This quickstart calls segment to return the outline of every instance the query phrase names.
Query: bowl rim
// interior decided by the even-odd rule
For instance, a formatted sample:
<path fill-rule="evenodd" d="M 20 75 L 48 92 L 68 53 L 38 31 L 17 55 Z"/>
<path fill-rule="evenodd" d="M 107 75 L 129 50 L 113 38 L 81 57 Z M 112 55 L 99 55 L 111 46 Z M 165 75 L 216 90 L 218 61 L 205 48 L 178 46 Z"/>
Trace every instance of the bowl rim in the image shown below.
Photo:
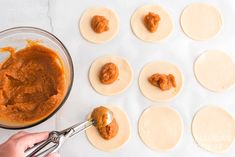
<path fill-rule="evenodd" d="M 20 26 L 18 27 L 14 27 L 6 29 L 2 31 L 0 31 L 0 35 L 1 35 L 5 33 L 9 33 L 12 31 L 20 30 L 29 31 L 36 31 L 33 33 L 39 34 L 43 36 L 46 36 L 43 34 L 47 34 L 52 40 L 56 42 L 56 44 L 60 44 L 60 46 L 65 54 L 68 60 L 71 71 L 70 70 L 71 81 L 69 82 L 68 89 L 62 101 L 61 102 L 54 111 L 47 116 L 40 120 L 34 123 L 24 126 L 16 126 L 18 127 L 2 125 L 0 123 L 0 128 L 4 129 L 15 130 L 25 129 L 33 127 L 38 125 L 44 122 L 49 119 L 56 114 L 59 110 L 65 103 L 69 96 L 72 89 L 73 84 L 74 80 L 74 68 L 72 58 L 68 50 L 61 40 L 53 34 L 48 31 L 45 30 L 40 28 L 29 26 Z"/>

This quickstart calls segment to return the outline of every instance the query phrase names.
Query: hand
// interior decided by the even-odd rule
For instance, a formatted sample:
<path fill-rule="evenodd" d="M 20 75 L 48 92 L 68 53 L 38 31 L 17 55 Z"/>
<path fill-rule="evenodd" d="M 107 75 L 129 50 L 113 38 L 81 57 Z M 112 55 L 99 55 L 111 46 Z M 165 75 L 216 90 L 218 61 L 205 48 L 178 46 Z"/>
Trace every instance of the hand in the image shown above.
<path fill-rule="evenodd" d="M 12 136 L 4 143 L 0 145 L 0 157 L 25 157 L 24 152 L 27 148 L 31 147 L 35 144 L 44 140 L 47 139 L 48 135 L 48 132 L 34 133 L 22 132 L 20 132 Z M 59 154 L 57 153 L 52 153 L 54 154 L 50 154 L 46 157 L 59 157 Z"/>

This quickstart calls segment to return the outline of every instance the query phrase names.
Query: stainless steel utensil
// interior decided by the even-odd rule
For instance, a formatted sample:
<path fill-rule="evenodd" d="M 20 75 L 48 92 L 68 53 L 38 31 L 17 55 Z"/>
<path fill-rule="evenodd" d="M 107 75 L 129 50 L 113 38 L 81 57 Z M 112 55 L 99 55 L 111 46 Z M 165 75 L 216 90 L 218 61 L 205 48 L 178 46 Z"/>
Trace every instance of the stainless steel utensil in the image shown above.
<path fill-rule="evenodd" d="M 48 139 L 37 144 L 30 148 L 25 151 L 25 156 L 28 157 L 44 157 L 51 153 L 57 152 L 65 142 L 66 140 L 74 135 L 79 133 L 85 130 L 96 123 L 95 120 L 91 119 L 92 120 L 84 121 L 86 122 L 76 124 L 64 130 L 60 131 L 53 131 L 49 133 L 49 135 Z M 107 118 L 106 125 L 107 125 L 111 123 L 113 119 L 113 115 L 112 111 L 108 111 L 107 114 L 108 115 Z"/>

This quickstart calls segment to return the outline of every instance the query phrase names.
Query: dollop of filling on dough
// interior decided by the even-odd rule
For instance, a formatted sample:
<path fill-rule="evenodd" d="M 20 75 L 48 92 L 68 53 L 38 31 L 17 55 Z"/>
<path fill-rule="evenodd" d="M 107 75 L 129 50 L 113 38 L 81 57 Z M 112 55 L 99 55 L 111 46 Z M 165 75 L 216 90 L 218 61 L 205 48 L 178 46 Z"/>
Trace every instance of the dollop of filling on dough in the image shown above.
<path fill-rule="evenodd" d="M 157 87 L 161 89 L 163 91 L 169 90 L 174 87 L 175 89 L 177 85 L 176 84 L 175 78 L 174 75 L 170 74 L 166 75 L 167 74 L 161 74 L 157 73 L 155 74 L 154 74 L 148 78 L 148 80 L 152 85 Z"/>
<path fill-rule="evenodd" d="M 108 116 L 107 114 L 109 111 L 109 109 L 105 107 L 101 106 L 94 109 L 91 115 L 91 117 L 95 122 L 95 124 L 94 124 L 102 138 L 105 138 L 103 139 L 108 140 L 116 136 L 119 128 L 117 123 L 114 117 L 111 123 L 107 125 Z"/>
<path fill-rule="evenodd" d="M 156 30 L 157 30 L 160 19 L 160 16 L 159 15 L 152 12 L 150 12 L 146 15 L 145 15 L 144 19 L 144 23 L 149 32 L 154 33 L 152 32 L 156 32 Z"/>
<path fill-rule="evenodd" d="M 106 84 L 111 84 L 116 81 L 119 75 L 119 71 L 117 66 L 113 63 L 107 63 L 101 68 L 100 75 L 100 79 L 101 83 Z"/>
<path fill-rule="evenodd" d="M 109 25 L 109 20 L 108 20 L 103 16 L 96 15 L 92 17 L 91 24 L 92 29 L 97 33 L 102 33 L 109 30 L 108 23 Z"/>
<path fill-rule="evenodd" d="M 119 127 L 116 120 L 114 118 L 113 121 L 108 125 L 104 127 L 97 128 L 99 133 L 101 136 L 102 137 L 107 140 L 109 140 L 117 135 Z"/>

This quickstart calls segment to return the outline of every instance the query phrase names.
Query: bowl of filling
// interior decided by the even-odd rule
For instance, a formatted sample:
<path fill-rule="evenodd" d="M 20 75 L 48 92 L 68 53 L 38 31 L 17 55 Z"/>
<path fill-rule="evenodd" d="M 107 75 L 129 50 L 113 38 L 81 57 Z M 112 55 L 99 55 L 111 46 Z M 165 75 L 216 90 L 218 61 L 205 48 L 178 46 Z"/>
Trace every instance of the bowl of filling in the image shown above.
<path fill-rule="evenodd" d="M 17 27 L 9 29 L 0 32 L 0 127 L 8 129 L 21 129 L 31 127 L 41 123 L 48 119 L 58 111 L 65 102 L 71 90 L 74 75 L 72 59 L 68 51 L 61 41 L 52 34 L 42 29 L 31 27 Z"/>

